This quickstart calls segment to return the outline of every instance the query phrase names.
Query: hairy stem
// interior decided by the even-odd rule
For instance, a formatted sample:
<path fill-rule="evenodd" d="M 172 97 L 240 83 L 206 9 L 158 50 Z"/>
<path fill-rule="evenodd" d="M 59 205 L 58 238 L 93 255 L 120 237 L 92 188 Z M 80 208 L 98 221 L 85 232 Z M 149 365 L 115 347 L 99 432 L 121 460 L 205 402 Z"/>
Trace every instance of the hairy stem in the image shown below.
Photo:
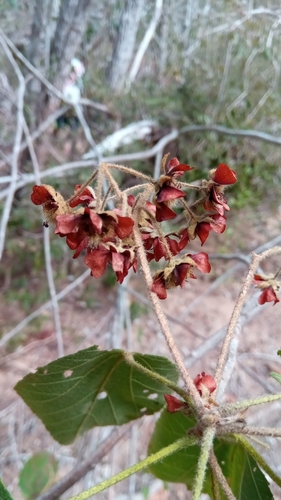
<path fill-rule="evenodd" d="M 97 176 L 96 196 L 96 208 L 97 212 L 99 211 L 102 204 L 102 200 L 103 184 L 104 164 L 105 165 L 104 163 L 100 163 L 98 167 Z"/>
<path fill-rule="evenodd" d="M 105 481 L 71 498 L 70 500 L 85 500 L 117 483 L 143 469 L 163 459 L 171 454 L 184 448 L 196 444 L 197 440 L 194 436 L 190 436 L 179 439 L 179 440 L 164 448 L 154 454 L 149 456 L 143 460 Z"/>
<path fill-rule="evenodd" d="M 217 478 L 216 474 L 212 466 L 211 465 L 210 460 L 209 458 L 210 471 L 212 486 L 213 500 L 221 500 L 220 489 L 219 482 Z"/>
<path fill-rule="evenodd" d="M 250 407 L 275 401 L 281 399 L 281 394 L 279 393 L 280 394 L 267 395 L 258 397 L 258 398 L 246 400 L 239 402 L 231 403 L 220 406 L 219 411 L 222 416 L 226 416 L 233 415 Z"/>
<path fill-rule="evenodd" d="M 107 167 L 110 168 L 117 169 L 117 170 L 125 172 L 136 177 L 143 178 L 141 179 L 147 180 L 154 184 L 154 182 L 152 178 L 140 172 L 125 166 L 116 164 L 106 163 Z"/>
<path fill-rule="evenodd" d="M 175 362 L 180 372 L 187 389 L 195 404 L 197 412 L 200 416 L 204 411 L 204 407 L 198 392 L 189 373 L 185 365 L 181 355 L 176 345 L 172 334 L 170 330 L 165 316 L 160 305 L 158 297 L 151 291 L 152 279 L 149 266 L 147 261 L 140 234 L 138 229 L 135 226 L 134 231 L 134 236 L 138 249 L 138 254 L 147 287 L 154 310 L 167 344 Z"/>
<path fill-rule="evenodd" d="M 147 368 L 142 365 L 136 361 L 134 359 L 133 353 L 128 352 L 124 352 L 124 357 L 127 363 L 131 366 L 135 368 L 143 373 L 148 376 L 156 380 L 165 385 L 181 396 L 187 403 L 192 404 L 192 402 L 188 396 L 186 392 L 186 391 L 179 387 L 174 383 L 162 376 L 155 372 L 154 372 Z"/>
<path fill-rule="evenodd" d="M 67 201 L 67 203 L 73 202 L 72 201 L 76 198 L 80 196 L 80 195 L 84 190 L 95 178 L 97 176 L 98 170 L 95 170 L 88 180 L 83 184 L 82 185 L 77 192 L 72 195 Z"/>
<path fill-rule="evenodd" d="M 262 427 L 246 426 L 239 430 L 239 433 L 246 435 L 253 436 L 260 436 L 277 437 L 281 438 L 281 430 L 280 428 Z"/>
<path fill-rule="evenodd" d="M 235 500 L 235 497 L 232 492 L 223 473 L 215 455 L 213 451 L 211 451 L 210 454 L 209 458 L 209 462 L 211 470 L 212 478 L 214 476 L 221 486 L 228 500 Z"/>
<path fill-rule="evenodd" d="M 197 470 L 193 487 L 193 500 L 199 500 L 202 492 L 204 480 L 210 453 L 215 435 L 216 430 L 215 427 L 208 427 L 204 432 L 203 437 L 200 444 L 201 450 L 199 457 L 197 466 Z"/>

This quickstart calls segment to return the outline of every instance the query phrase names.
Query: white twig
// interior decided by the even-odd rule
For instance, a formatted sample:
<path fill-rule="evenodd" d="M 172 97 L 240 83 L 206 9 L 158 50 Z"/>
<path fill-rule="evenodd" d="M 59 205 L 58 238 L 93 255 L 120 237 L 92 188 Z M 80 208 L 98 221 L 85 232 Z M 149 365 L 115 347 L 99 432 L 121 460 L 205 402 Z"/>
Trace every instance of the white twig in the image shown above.
<path fill-rule="evenodd" d="M 23 130 L 23 111 L 25 87 L 25 80 L 5 41 L 0 34 L 0 42 L 16 74 L 19 81 L 19 85 L 17 95 L 17 121 L 13 152 L 11 162 L 11 180 L 7 195 L 2 217 L 0 231 L 0 260 L 4 249 L 6 232 L 15 192 L 17 188 L 18 164 L 18 160 Z"/>
<path fill-rule="evenodd" d="M 53 113 L 43 122 L 41 124 L 31 135 L 30 133 L 30 137 L 32 141 L 36 140 L 54 121 L 65 113 L 71 108 L 67 105 L 60 108 Z M 2 168 L 5 164 L 10 163 L 11 163 L 12 155 L 8 155 L 4 160 L 0 162 L 0 168 Z M 19 152 L 22 152 L 27 146 L 27 142 L 26 140 L 21 143 L 19 150 Z"/>
<path fill-rule="evenodd" d="M 262 107 L 273 92 L 273 88 L 269 88 L 265 93 L 261 99 L 259 101 L 255 107 L 249 115 L 245 121 L 246 125 L 247 123 L 248 125 Z"/>
<path fill-rule="evenodd" d="M 85 136 L 93 151 L 94 156 L 96 156 L 98 161 L 99 163 L 100 161 L 100 156 L 97 149 L 97 146 L 92 136 L 90 129 L 84 116 L 82 107 L 79 103 L 74 105 L 75 111 L 76 113 L 84 132 Z"/>
<path fill-rule="evenodd" d="M 55 288 L 53 272 L 51 259 L 50 240 L 50 232 L 49 228 L 44 228 L 44 241 L 45 263 L 48 283 L 51 299 L 52 308 L 53 312 L 56 334 L 58 353 L 58 357 L 62 357 L 64 354 L 63 338 L 62 333 L 58 302 Z"/>
<path fill-rule="evenodd" d="M 226 84 L 228 76 L 231 63 L 231 59 L 233 43 L 233 39 L 228 43 L 226 56 L 223 75 L 218 93 L 217 100 L 213 110 L 212 123 L 216 120 L 219 110 L 220 105 L 223 99 Z"/>
<path fill-rule="evenodd" d="M 50 300 L 44 304 L 25 318 L 15 327 L 9 332 L 3 336 L 0 340 L 0 348 L 3 346 L 12 338 L 30 323 L 34 319 L 42 314 L 46 309 L 50 309 L 52 306 L 52 300 Z M 87 270 L 74 281 L 63 289 L 63 290 L 56 295 L 56 299 L 59 301 L 67 295 L 82 283 L 86 279 L 90 276 L 89 270 Z"/>
<path fill-rule="evenodd" d="M 51 94 L 55 95 L 57 98 L 70 105 L 73 106 L 73 101 L 66 99 L 65 95 L 61 92 L 44 77 L 41 72 L 36 69 L 23 55 L 16 47 L 10 39 L 6 36 L 0 27 L 0 35 L 10 49 L 17 57 L 29 70 L 37 79 L 41 81 L 45 87 L 49 90 Z M 109 109 L 104 106 L 94 102 L 88 99 L 80 99 L 78 104 L 90 105 L 95 108 L 101 111 L 105 111 L 105 107 L 107 113 Z"/>
<path fill-rule="evenodd" d="M 138 73 L 142 60 L 147 49 L 154 35 L 162 13 L 163 0 L 156 0 L 155 9 L 154 15 L 148 28 L 143 39 L 140 44 L 136 55 L 130 71 L 129 76 L 126 83 L 128 90 L 134 81 Z"/>
<path fill-rule="evenodd" d="M 246 130 L 232 129 L 225 127 L 216 125 L 208 126 L 194 125 L 192 126 L 187 126 L 180 130 L 175 130 L 163 138 L 152 148 L 148 150 L 134 153 L 109 156 L 107 157 L 102 157 L 101 160 L 106 163 L 122 163 L 135 160 L 145 160 L 154 156 L 158 153 L 162 151 L 164 146 L 172 140 L 177 138 L 181 133 L 211 132 L 215 132 L 222 134 L 248 138 L 264 141 L 281 147 L 281 139 L 277 138 L 270 134 L 253 130 Z M 55 166 L 41 172 L 41 178 L 49 176 L 60 176 L 67 172 L 77 168 L 90 167 L 97 166 L 97 161 L 93 160 L 81 160 L 61 165 Z M 34 174 L 25 174 L 17 183 L 16 190 L 35 181 Z M 0 194 L 0 200 L 6 197 L 9 189 L 4 189 Z M 5 177 L 5 183 L 11 178 Z M 34 135 L 30 136 L 34 139 Z"/>
<path fill-rule="evenodd" d="M 49 231 L 44 227 L 44 247 L 45 265 L 49 289 L 52 305 L 54 320 L 57 344 L 58 352 L 58 357 L 62 357 L 64 354 L 63 341 L 60 317 L 58 301 L 56 295 L 51 258 L 50 244 L 49 235 Z M 39 165 L 37 159 L 27 124 L 23 115 L 23 126 L 29 150 L 37 185 L 41 184 L 40 173 Z"/>

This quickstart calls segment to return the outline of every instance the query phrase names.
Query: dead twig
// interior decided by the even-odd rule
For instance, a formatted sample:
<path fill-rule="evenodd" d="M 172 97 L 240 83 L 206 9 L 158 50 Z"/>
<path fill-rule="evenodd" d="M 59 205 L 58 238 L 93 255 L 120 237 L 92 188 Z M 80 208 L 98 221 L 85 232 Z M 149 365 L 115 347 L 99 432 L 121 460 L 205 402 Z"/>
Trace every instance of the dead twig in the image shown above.
<path fill-rule="evenodd" d="M 17 121 L 15 137 L 11 162 L 11 179 L 7 194 L 6 202 L 5 203 L 2 217 L 0 231 L 0 259 L 1 259 L 5 243 L 6 231 L 9 219 L 15 192 L 17 188 L 18 164 L 18 159 L 20 151 L 20 146 L 22 137 L 24 116 L 23 113 L 25 86 L 25 80 L 17 64 L 14 59 L 12 54 L 5 40 L 1 35 L 1 29 L 0 31 L 0 42 L 18 78 L 19 84 L 17 95 Z"/>
<path fill-rule="evenodd" d="M 228 356 L 230 344 L 232 339 L 235 332 L 235 329 L 241 315 L 242 309 L 245 302 L 247 293 L 254 280 L 254 275 L 260 263 L 265 259 L 281 253 L 281 247 L 275 247 L 271 248 L 258 255 L 254 253 L 252 255 L 252 262 L 247 275 L 245 279 L 231 317 L 218 360 L 216 369 L 215 378 L 217 383 L 218 391 L 226 361 Z"/>
<path fill-rule="evenodd" d="M 40 495 L 36 500 L 55 500 L 87 474 L 90 471 L 94 469 L 97 464 L 101 461 L 104 456 L 108 454 L 117 443 L 127 434 L 133 423 L 131 423 L 124 428 L 118 429 L 114 429 L 107 438 L 106 438 L 100 443 L 97 451 L 87 457 L 87 459 L 78 464 L 63 478 L 54 485 L 47 491 Z"/>

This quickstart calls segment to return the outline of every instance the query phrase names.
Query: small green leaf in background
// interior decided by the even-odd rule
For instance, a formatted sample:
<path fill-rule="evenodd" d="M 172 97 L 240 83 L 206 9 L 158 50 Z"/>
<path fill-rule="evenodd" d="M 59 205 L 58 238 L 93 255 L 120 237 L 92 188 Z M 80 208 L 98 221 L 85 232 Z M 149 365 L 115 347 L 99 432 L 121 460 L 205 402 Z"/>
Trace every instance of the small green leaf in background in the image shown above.
<path fill-rule="evenodd" d="M 20 473 L 19 480 L 19 486 L 26 500 L 35 500 L 39 494 L 49 487 L 54 483 L 58 465 L 56 459 L 52 455 L 47 452 L 44 452 L 33 455 L 26 463 Z"/>
<path fill-rule="evenodd" d="M 281 374 L 280 374 L 276 372 L 272 372 L 271 371 L 270 376 L 276 380 L 281 384 Z"/>
<path fill-rule="evenodd" d="M 144 415 L 159 411 L 165 403 L 163 394 L 171 392 L 166 386 L 135 369 L 126 362 L 123 350 L 101 351 L 95 346 L 54 361 L 44 367 L 38 368 L 36 373 L 31 373 L 24 377 L 14 388 L 17 392 L 36 415 L 41 419 L 48 430 L 56 440 L 62 444 L 72 443 L 76 436 L 95 426 L 121 425 Z M 176 366 L 167 359 L 160 356 L 134 354 L 135 361 L 174 382 L 178 380 L 178 372 Z"/>
<path fill-rule="evenodd" d="M 13 500 L 12 496 L 10 494 L 6 488 L 0 478 L 0 499 L 3 500 Z"/>
<path fill-rule="evenodd" d="M 224 474 L 237 500 L 273 500 L 272 494 L 269 488 L 268 483 L 264 475 L 254 460 L 241 445 L 229 440 L 215 440 L 214 447 L 215 454 Z M 182 483 L 191 491 L 197 467 L 197 463 L 200 451 L 199 446 L 191 446 L 175 453 L 149 467 L 150 472 L 163 481 Z M 185 436 L 189 429 L 193 427 L 195 422 L 192 417 L 187 417 L 181 412 L 171 414 L 164 410 L 156 424 L 149 446 L 148 453 L 152 454 L 156 452 L 180 438 Z M 212 497 L 212 486 L 210 473 L 207 471 L 204 487 L 203 491 Z"/>

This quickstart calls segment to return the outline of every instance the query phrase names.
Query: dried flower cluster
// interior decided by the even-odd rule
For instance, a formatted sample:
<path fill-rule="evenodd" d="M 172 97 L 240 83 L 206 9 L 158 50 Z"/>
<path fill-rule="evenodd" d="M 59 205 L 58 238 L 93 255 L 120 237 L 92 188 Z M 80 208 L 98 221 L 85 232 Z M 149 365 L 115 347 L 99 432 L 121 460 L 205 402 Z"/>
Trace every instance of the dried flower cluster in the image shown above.
<path fill-rule="evenodd" d="M 93 188 L 86 185 L 77 185 L 71 199 L 65 200 L 52 186 L 46 185 L 34 186 L 31 199 L 34 204 L 42 206 L 44 215 L 44 226 L 51 222 L 56 224 L 55 233 L 66 238 L 66 243 L 74 253 L 73 258 L 77 258 L 82 251 L 86 251 L 85 263 L 91 270 L 91 274 L 96 278 L 102 277 L 107 265 L 111 265 L 116 274 L 118 283 L 122 283 L 130 268 L 137 269 L 137 247 L 134 237 L 134 229 L 139 231 L 148 262 L 164 259 L 168 262 L 165 267 L 154 274 L 152 288 L 161 300 L 167 298 L 167 290 L 184 284 L 189 278 L 195 278 L 194 271 L 195 267 L 203 273 L 210 273 L 211 267 L 206 252 L 180 254 L 189 242 L 198 237 L 203 246 L 212 230 L 218 233 L 224 233 L 226 225 L 225 211 L 229 210 L 224 194 L 225 186 L 236 183 L 236 173 L 225 164 L 220 164 L 217 169 L 210 171 L 208 180 L 203 180 L 200 186 L 195 186 L 178 181 L 180 176 L 194 168 L 180 162 L 176 157 L 167 162 L 167 155 L 162 162 L 163 173 L 156 181 L 147 177 L 149 181 L 148 186 L 136 197 L 126 192 L 122 192 L 109 172 L 111 165 L 102 164 L 97 177 L 99 184 L 103 174 L 110 183 L 110 190 L 114 192 L 113 198 L 116 202 L 116 207 L 112 210 L 105 210 L 107 199 L 98 199 Z M 162 223 L 177 217 L 179 211 L 184 216 L 185 222 L 179 230 L 164 234 Z M 187 188 L 197 190 L 202 196 L 189 206 L 185 199 Z M 135 171 L 127 169 L 133 176 Z M 137 188 L 142 189 L 142 183 Z"/>

